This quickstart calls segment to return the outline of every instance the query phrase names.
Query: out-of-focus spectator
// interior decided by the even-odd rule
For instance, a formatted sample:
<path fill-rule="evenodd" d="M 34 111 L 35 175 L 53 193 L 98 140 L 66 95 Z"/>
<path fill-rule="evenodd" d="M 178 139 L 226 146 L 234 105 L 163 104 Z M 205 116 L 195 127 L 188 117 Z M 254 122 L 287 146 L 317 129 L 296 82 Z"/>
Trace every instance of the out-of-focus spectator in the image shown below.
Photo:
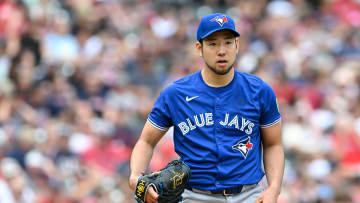
<path fill-rule="evenodd" d="M 30 203 L 35 201 L 35 191 L 31 187 L 31 185 L 27 179 L 27 175 L 16 160 L 11 158 L 5 158 L 1 160 L 0 165 L 1 175 L 2 179 L 0 181 L 0 198 L 1 202 L 7 202 L 11 203 L 22 202 Z"/>
<path fill-rule="evenodd" d="M 359 30 L 360 4 L 358 0 L 309 1 L 285 0 L 257 0 L 245 1 L 225 0 L 181 1 L 147 0 L 125 1 L 92 0 L 74 1 L 37 0 L 0 0 L 0 202 L 58 202 L 62 203 L 83 202 L 133 202 L 133 195 L 127 184 L 128 161 L 132 148 L 140 133 L 154 102 L 161 89 L 180 77 L 200 69 L 203 64 L 194 50 L 195 30 L 201 16 L 216 11 L 228 13 L 236 19 L 240 35 L 240 49 L 236 66 L 239 70 L 255 74 L 271 84 L 276 93 L 283 120 L 283 137 L 286 153 L 286 164 L 283 189 L 278 202 L 360 202 L 359 180 L 360 166 L 360 38 Z M 171 129 L 160 142 L 148 172 L 160 169 L 177 156 L 173 149 Z"/>

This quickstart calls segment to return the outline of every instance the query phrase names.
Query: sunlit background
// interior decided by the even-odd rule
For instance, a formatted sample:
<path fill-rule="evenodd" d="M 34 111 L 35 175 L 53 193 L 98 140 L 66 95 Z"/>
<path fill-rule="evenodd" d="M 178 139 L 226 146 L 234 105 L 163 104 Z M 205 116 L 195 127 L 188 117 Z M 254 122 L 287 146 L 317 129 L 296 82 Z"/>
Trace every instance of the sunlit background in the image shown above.
<path fill-rule="evenodd" d="M 276 92 L 283 119 L 283 140 L 286 152 L 286 167 L 282 191 L 278 203 L 360 202 L 360 0 L 291 0 L 287 1 L 245 0 L 155 0 L 17 0 L 0 0 L 0 203 L 124 203 L 133 202 L 133 195 L 128 186 L 129 164 L 130 154 L 156 98 L 163 87 L 181 77 L 200 69 L 203 63 L 195 51 L 196 29 L 201 16 L 214 12 L 223 12 L 232 16 L 241 35 L 239 56 L 236 66 L 239 70 L 257 75 L 270 84 Z M 175 157 L 170 132 L 159 143 L 148 171 L 158 170 Z"/>

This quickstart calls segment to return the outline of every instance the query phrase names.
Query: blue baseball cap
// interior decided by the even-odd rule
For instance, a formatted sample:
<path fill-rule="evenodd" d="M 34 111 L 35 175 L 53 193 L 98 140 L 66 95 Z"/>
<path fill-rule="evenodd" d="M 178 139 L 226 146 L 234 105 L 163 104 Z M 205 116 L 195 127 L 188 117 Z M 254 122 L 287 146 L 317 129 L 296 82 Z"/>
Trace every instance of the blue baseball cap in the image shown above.
<path fill-rule="evenodd" d="M 229 30 L 233 32 L 236 37 L 240 36 L 240 34 L 236 31 L 235 26 L 235 24 L 233 20 L 230 16 L 220 13 L 214 13 L 216 14 L 212 14 L 202 17 L 202 18 L 199 25 L 197 29 L 197 40 L 199 41 L 217 31 L 222 30 Z"/>

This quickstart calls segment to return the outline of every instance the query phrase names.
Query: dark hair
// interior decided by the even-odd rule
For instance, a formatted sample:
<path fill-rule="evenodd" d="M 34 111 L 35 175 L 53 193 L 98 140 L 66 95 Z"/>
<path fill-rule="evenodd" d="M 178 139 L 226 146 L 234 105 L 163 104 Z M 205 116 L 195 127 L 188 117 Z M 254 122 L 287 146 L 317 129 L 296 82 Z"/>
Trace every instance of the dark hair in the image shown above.
<path fill-rule="evenodd" d="M 202 46 L 203 44 L 203 39 L 205 38 L 203 38 L 199 40 L 199 42 Z M 233 32 L 232 32 L 234 36 L 235 40 L 237 36 L 238 37 L 234 32 Z"/>
<path fill-rule="evenodd" d="M 199 42 L 202 46 L 203 44 L 203 39 L 200 39 Z"/>

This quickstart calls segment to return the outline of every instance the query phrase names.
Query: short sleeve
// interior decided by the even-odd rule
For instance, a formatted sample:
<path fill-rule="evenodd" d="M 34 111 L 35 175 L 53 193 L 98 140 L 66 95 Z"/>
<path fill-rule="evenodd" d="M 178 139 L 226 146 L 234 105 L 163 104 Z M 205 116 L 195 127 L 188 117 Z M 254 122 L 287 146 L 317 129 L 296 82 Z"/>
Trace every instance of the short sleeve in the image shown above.
<path fill-rule="evenodd" d="M 266 83 L 264 81 L 262 88 L 260 96 L 261 110 L 260 127 L 265 128 L 270 127 L 276 124 L 281 121 L 281 116 L 279 110 L 275 93 L 271 87 Z"/>
<path fill-rule="evenodd" d="M 169 98 L 169 95 L 167 95 L 165 90 L 164 90 L 157 99 L 152 110 L 149 115 L 147 121 L 154 127 L 158 129 L 163 131 L 167 131 L 172 125 L 169 108 L 168 104 L 169 102 L 167 98 Z"/>

